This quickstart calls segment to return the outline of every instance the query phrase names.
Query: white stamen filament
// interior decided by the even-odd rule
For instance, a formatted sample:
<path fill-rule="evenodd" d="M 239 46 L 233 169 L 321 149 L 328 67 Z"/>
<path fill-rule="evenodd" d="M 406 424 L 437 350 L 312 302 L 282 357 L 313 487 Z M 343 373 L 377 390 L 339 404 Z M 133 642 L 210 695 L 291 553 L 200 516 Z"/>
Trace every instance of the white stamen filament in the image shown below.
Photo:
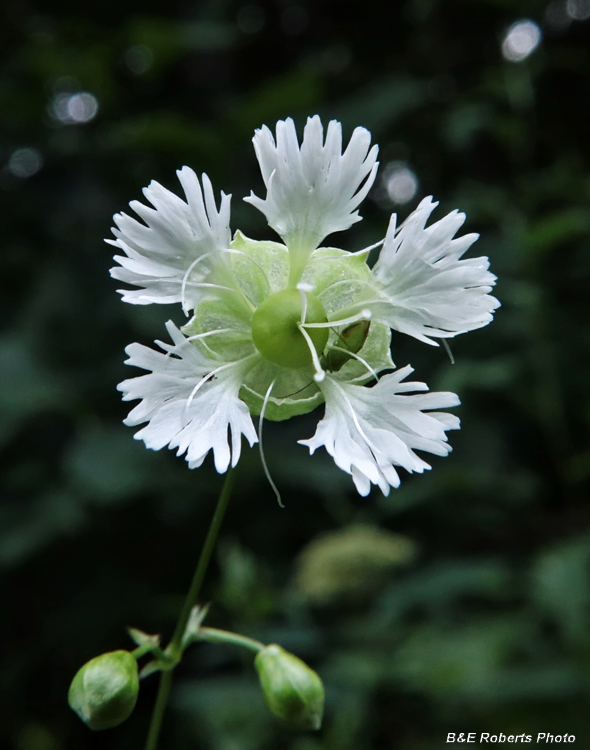
<path fill-rule="evenodd" d="M 306 321 L 307 309 L 307 298 L 306 293 L 302 290 L 300 290 L 302 301 L 301 324 L 304 325 Z"/>
<path fill-rule="evenodd" d="M 318 295 L 319 299 L 328 291 L 336 287 L 343 285 L 357 284 L 370 287 L 373 292 L 375 291 L 373 284 L 369 281 L 362 279 L 356 279 L 352 278 L 335 282 L 324 288 Z M 356 304 L 363 304 L 362 301 Z"/>
<path fill-rule="evenodd" d="M 323 323 L 318 323 L 304 324 L 306 328 L 330 328 L 354 323 L 363 320 L 370 320 L 372 316 L 370 309 L 363 309 L 360 313 L 343 319 L 330 321 Z"/>
<path fill-rule="evenodd" d="M 263 425 L 264 417 L 270 396 L 276 380 L 273 380 L 268 388 L 264 398 L 259 420 L 258 440 L 259 444 L 259 449 L 262 466 L 266 477 L 274 492 L 280 507 L 285 508 L 279 491 L 270 474 L 265 457 L 263 446 Z"/>
<path fill-rule="evenodd" d="M 357 354 L 347 349 L 335 345 L 331 345 L 328 349 L 334 350 L 345 353 L 350 356 L 362 363 L 373 376 L 379 382 L 379 376 L 369 364 L 361 357 Z"/>
<path fill-rule="evenodd" d="M 210 288 L 214 288 L 228 291 L 236 293 L 241 293 L 240 291 L 231 287 L 226 286 L 212 283 L 204 282 L 192 282 L 193 286 L 199 287 Z"/>
<path fill-rule="evenodd" d="M 249 258 L 264 272 L 260 265 L 253 259 L 245 253 L 231 249 L 227 249 L 220 251 L 211 251 L 200 256 L 192 262 L 185 272 L 183 277 L 181 289 L 181 303 L 184 313 L 188 316 L 189 309 L 186 303 L 186 289 L 188 282 L 189 276 L 196 265 L 206 258 L 215 255 L 220 255 L 224 253 L 233 254 L 239 254 Z M 230 287 L 214 284 L 199 282 L 192 282 L 191 285 L 197 287 L 207 287 L 234 292 L 242 295 L 252 309 L 254 309 L 252 304 L 239 289 L 234 289 Z M 266 280 L 268 284 L 268 278 L 265 273 Z"/>
<path fill-rule="evenodd" d="M 268 275 L 262 265 L 257 262 L 256 260 L 246 253 L 242 251 L 233 249 L 222 250 L 222 252 L 230 254 L 242 256 L 248 259 L 261 271 L 264 276 L 268 288 L 270 288 L 270 283 Z M 235 273 L 232 268 L 232 271 L 237 283 L 239 283 Z"/>
<path fill-rule="evenodd" d="M 183 420 L 186 424 L 190 406 L 196 394 L 204 384 L 212 378 L 219 372 L 230 367 L 235 365 L 237 363 L 229 363 L 216 368 L 212 371 L 203 377 L 193 389 L 190 394 L 185 405 L 183 416 Z"/>
<path fill-rule="evenodd" d="M 254 357 L 260 356 L 258 354 L 254 353 L 243 358 L 243 359 L 228 363 L 216 368 L 206 375 L 201 378 L 201 379 L 193 389 L 190 394 L 185 405 L 183 414 L 183 418 L 186 423 L 190 406 L 196 394 L 204 384 L 221 371 L 231 367 L 234 367 Z"/>
<path fill-rule="evenodd" d="M 361 305 L 366 305 L 383 303 L 388 301 L 386 297 L 382 296 L 383 297 L 378 297 L 366 300 L 361 300 L 355 303 L 353 303 L 348 307 L 353 308 L 357 307 Z M 368 286 L 370 284 L 367 282 Z"/>
<path fill-rule="evenodd" d="M 254 307 L 250 301 L 246 298 L 240 290 L 229 287 L 222 285 L 212 283 L 202 282 L 191 282 L 192 287 L 207 288 L 211 288 L 220 290 L 227 291 L 241 295 L 251 308 L 254 309 Z M 184 301 L 184 290 L 182 302 L 183 310 L 188 317 L 188 312 L 189 308 L 185 306 Z"/>
<path fill-rule="evenodd" d="M 297 284 L 297 288 L 300 293 L 302 305 L 301 320 L 301 324 L 304 325 L 306 320 L 307 310 L 308 305 L 307 298 L 307 292 L 313 291 L 315 287 L 311 284 L 305 282 L 301 282 Z"/>
<path fill-rule="evenodd" d="M 187 337 L 187 341 L 191 341 L 207 337 L 213 335 L 219 334 L 227 332 L 231 332 L 235 329 L 227 328 L 221 328 L 223 329 L 218 329 Z"/>
<path fill-rule="evenodd" d="M 385 242 L 385 238 L 384 238 L 379 241 L 367 247 L 362 250 L 355 253 L 352 253 L 352 255 L 360 255 L 364 253 L 367 253 L 374 249 L 381 246 Z"/>
<path fill-rule="evenodd" d="M 186 293 L 186 287 L 189 275 L 196 266 L 200 262 L 214 254 L 214 252 L 210 252 L 202 255 L 195 259 L 189 266 L 185 272 L 182 282 L 181 291 L 181 304 L 184 312 L 188 316 L 188 308 L 185 303 L 186 303 L 185 295 Z"/>
<path fill-rule="evenodd" d="M 314 380 L 319 383 L 323 381 L 325 377 L 325 371 L 322 369 L 317 352 L 313 343 L 309 335 L 302 324 L 298 324 L 298 327 L 305 339 L 310 351 L 314 368 L 315 369 Z"/>
<path fill-rule="evenodd" d="M 354 423 L 361 436 L 362 436 L 371 452 L 376 459 L 375 451 L 375 447 L 362 428 L 359 422 L 351 402 L 343 388 L 342 391 L 342 395 L 345 401 L 348 406 Z"/>
<path fill-rule="evenodd" d="M 442 342 L 445 349 L 450 360 L 451 364 L 455 365 L 455 359 L 450 347 L 450 346 L 445 338 L 442 338 Z"/>
<path fill-rule="evenodd" d="M 259 264 L 256 260 L 246 253 L 242 251 L 234 249 L 227 249 L 220 252 L 231 254 L 239 255 L 247 258 L 258 267 L 258 269 L 262 271 L 268 282 L 268 278 L 265 270 L 262 265 Z"/>

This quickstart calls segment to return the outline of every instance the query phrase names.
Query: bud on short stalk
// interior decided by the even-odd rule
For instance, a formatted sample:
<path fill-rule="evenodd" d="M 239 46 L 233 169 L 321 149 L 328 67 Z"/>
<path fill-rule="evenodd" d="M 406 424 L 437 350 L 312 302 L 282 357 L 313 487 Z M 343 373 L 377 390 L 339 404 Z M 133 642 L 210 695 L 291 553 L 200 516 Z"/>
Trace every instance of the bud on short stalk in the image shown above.
<path fill-rule="evenodd" d="M 278 645 L 272 644 L 263 648 L 256 656 L 255 665 L 258 672 L 266 704 L 270 710 L 276 717 L 295 728 L 318 730 L 322 722 L 324 702 L 324 690 L 322 682 L 318 675 L 301 660 Z"/>
<path fill-rule="evenodd" d="M 68 695 L 69 705 L 92 730 L 108 729 L 119 725 L 130 716 L 136 704 L 139 688 L 137 660 L 127 651 L 120 650 L 103 654 L 88 661 L 76 674 L 71 684 Z"/>

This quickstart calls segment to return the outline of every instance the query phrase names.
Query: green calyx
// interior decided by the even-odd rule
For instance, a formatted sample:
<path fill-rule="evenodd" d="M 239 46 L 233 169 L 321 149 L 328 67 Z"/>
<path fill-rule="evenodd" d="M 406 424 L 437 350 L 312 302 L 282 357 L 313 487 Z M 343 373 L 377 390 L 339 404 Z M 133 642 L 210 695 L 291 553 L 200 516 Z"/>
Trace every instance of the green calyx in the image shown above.
<path fill-rule="evenodd" d="M 278 242 L 252 240 L 237 232 L 230 246 L 235 253 L 230 256 L 231 270 L 240 289 L 249 302 L 248 310 L 235 293 L 201 301 L 193 318 L 182 330 L 186 337 L 194 337 L 192 344 L 220 363 L 236 361 L 256 353 L 262 354 L 244 374 L 239 396 L 247 405 L 252 415 L 260 415 L 269 386 L 274 383 L 266 405 L 265 420 L 279 421 L 310 412 L 323 403 L 323 395 L 314 379 L 310 349 L 297 325 L 301 321 L 302 305 L 301 295 L 289 284 L 289 250 Z M 308 260 L 300 281 L 314 288 L 313 294 L 307 294 L 306 322 L 312 322 L 313 300 L 320 300 L 322 308 L 316 319 L 334 321 L 360 309 L 359 305 L 369 292 L 370 270 L 363 255 L 351 254 L 333 247 L 315 249 Z M 357 354 L 377 372 L 392 367 L 389 351 L 390 332 L 387 326 L 374 320 L 363 320 L 346 326 L 331 325 L 329 329 L 305 329 L 316 349 L 323 369 L 340 379 L 360 383 L 373 377 L 365 365 L 353 355 Z M 263 311 L 272 305 L 271 299 L 281 300 L 281 294 L 291 300 L 290 334 L 295 341 L 298 356 L 294 357 L 282 331 L 274 355 L 284 352 L 279 361 L 272 353 L 273 343 L 265 347 L 267 332 L 253 331 L 253 315 L 257 327 L 264 319 Z M 295 366 L 286 362 L 284 351 L 295 360 Z M 223 279 L 212 279 L 222 284 L 228 283 Z"/>
<path fill-rule="evenodd" d="M 311 365 L 312 358 L 309 346 L 300 328 L 302 313 L 302 302 L 301 293 L 295 289 L 287 289 L 268 296 L 255 310 L 252 320 L 252 339 L 259 352 L 266 360 L 286 368 L 298 369 Z M 327 323 L 326 312 L 320 300 L 312 294 L 306 292 L 307 306 L 305 323 Z M 322 353 L 328 341 L 329 333 L 328 328 L 310 328 L 307 332 L 318 355 Z"/>

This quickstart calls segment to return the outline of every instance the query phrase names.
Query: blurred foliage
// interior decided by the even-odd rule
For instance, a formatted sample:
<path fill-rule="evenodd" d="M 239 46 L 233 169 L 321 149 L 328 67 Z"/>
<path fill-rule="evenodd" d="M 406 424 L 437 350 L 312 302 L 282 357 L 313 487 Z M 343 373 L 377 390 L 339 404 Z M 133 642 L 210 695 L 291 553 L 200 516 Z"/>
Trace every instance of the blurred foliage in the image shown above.
<path fill-rule="evenodd" d="M 327 703 L 325 726 L 319 734 L 295 734 L 276 726 L 264 705 L 249 656 L 221 646 L 194 646 L 177 675 L 161 748 L 225 750 L 428 750 L 442 747 L 448 731 L 574 733 L 580 746 L 588 742 L 590 639 L 589 377 L 590 176 L 587 104 L 590 93 L 590 20 L 568 18 L 566 0 L 405 0 L 396 4 L 290 0 L 83 3 L 6 0 L 0 13 L 0 212 L 3 269 L 0 326 L 0 537 L 2 654 L 0 746 L 23 750 L 142 747 L 158 678 L 146 678 L 134 716 L 114 732 L 91 734 L 66 706 L 67 685 L 80 665 L 100 652 L 132 647 L 123 627 L 131 625 L 169 637 L 221 484 L 211 465 L 191 473 L 171 452 L 151 453 L 133 441 L 115 385 L 127 376 L 123 347 L 161 337 L 168 310 L 121 305 L 108 274 L 111 252 L 103 243 L 111 220 L 152 178 L 177 191 L 174 170 L 187 163 L 234 197 L 232 226 L 260 239 L 272 236 L 261 217 L 240 199 L 262 185 L 250 141 L 254 128 L 292 114 L 300 126 L 311 113 L 372 129 L 383 162 L 405 163 L 419 181 L 415 198 L 396 208 L 381 182 L 362 210 L 364 218 L 342 241 L 353 251 L 382 238 L 391 210 L 404 216 L 430 192 L 443 202 L 437 216 L 456 207 L 467 212 L 466 230 L 482 234 L 474 252 L 490 256 L 502 305 L 492 326 L 453 340 L 454 367 L 442 351 L 393 335 L 395 364 L 413 363 L 419 380 L 460 393 L 463 430 L 450 436 L 455 451 L 424 476 L 403 477 L 401 489 L 362 500 L 325 454 L 310 458 L 295 440 L 312 435 L 315 414 L 265 428 L 267 459 L 287 507 L 278 508 L 254 452 L 247 452 L 204 596 L 213 603 L 208 622 L 280 644 L 310 663 L 326 681 Z M 376 565 L 374 539 L 335 568 L 325 565 L 307 585 L 338 589 L 338 597 L 303 597 L 294 562 L 315 556 L 326 540 L 347 538 L 360 526 L 403 537 L 421 553 L 405 566 Z M 541 25 L 540 47 L 520 64 L 503 61 L 500 47 L 506 28 L 524 16 Z"/>
<path fill-rule="evenodd" d="M 300 555 L 296 565 L 296 586 L 303 597 L 319 604 L 327 603 L 340 599 L 344 601 L 370 597 L 392 570 L 411 561 L 415 555 L 415 545 L 405 537 L 365 525 L 356 524 L 320 536 L 306 546 Z"/>

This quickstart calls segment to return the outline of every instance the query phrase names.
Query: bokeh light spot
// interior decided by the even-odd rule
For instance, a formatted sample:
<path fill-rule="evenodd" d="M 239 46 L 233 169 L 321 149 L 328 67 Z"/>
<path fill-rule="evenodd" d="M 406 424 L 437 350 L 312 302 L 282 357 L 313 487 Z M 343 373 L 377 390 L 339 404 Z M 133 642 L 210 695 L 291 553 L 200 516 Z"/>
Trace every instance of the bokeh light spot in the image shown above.
<path fill-rule="evenodd" d="M 583 21 L 590 19 L 590 0 L 567 0 L 566 6 L 566 10 L 569 17 L 574 20 Z"/>
<path fill-rule="evenodd" d="M 52 101 L 50 107 L 50 113 L 54 119 L 64 124 L 83 124 L 89 122 L 95 118 L 99 108 L 98 101 L 95 96 L 87 92 L 80 92 L 75 94 L 67 93 L 57 94 Z"/>
<path fill-rule="evenodd" d="M 146 72 L 152 67 L 154 60 L 154 56 L 152 50 L 146 44 L 138 44 L 128 48 L 125 53 L 124 60 L 128 68 L 133 74 L 138 75 L 144 74 Z"/>
<path fill-rule="evenodd" d="M 502 53 L 505 59 L 511 62 L 520 62 L 526 59 L 539 45 L 542 37 L 540 28 L 537 24 L 530 20 L 523 20 L 512 24 L 508 30 L 502 43 Z"/>
<path fill-rule="evenodd" d="M 544 23 L 550 32 L 557 33 L 563 32 L 571 25 L 572 19 L 567 8 L 567 0 L 553 0 L 547 7 L 544 14 Z"/>
<path fill-rule="evenodd" d="M 43 158 L 41 154 L 37 149 L 31 148 L 20 148 L 13 152 L 8 162 L 8 170 L 15 176 L 21 178 L 27 178 L 37 173 L 43 165 Z"/>
<path fill-rule="evenodd" d="M 415 174 L 411 169 L 401 162 L 391 162 L 385 167 L 383 181 L 387 195 L 392 202 L 399 205 L 407 203 L 415 196 L 418 189 L 418 180 Z"/>

